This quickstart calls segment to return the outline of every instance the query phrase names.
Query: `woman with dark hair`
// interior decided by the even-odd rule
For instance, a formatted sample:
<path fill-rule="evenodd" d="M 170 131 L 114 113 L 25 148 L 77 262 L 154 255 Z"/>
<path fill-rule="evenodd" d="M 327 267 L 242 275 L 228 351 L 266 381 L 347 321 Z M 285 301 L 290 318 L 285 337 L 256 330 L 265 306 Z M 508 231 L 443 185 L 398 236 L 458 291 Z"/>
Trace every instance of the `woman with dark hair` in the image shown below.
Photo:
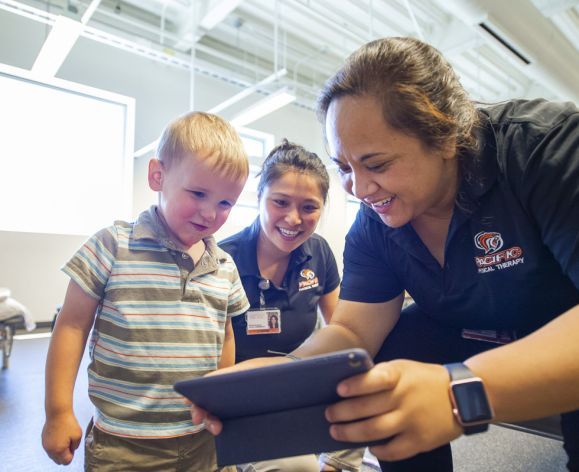
<path fill-rule="evenodd" d="M 274 314 L 272 314 L 269 318 L 269 325 L 270 329 L 275 330 L 277 330 L 279 327 L 278 319 L 276 315 Z"/>
<path fill-rule="evenodd" d="M 251 306 L 247 313 L 233 321 L 236 347 L 236 363 L 257 357 L 274 356 L 294 350 L 310 336 L 316 327 L 319 309 L 325 320 L 329 322 L 338 300 L 340 278 L 334 256 L 327 242 L 314 232 L 320 220 L 329 191 L 329 177 L 324 164 L 317 155 L 296 144 L 283 140 L 282 144 L 273 149 L 263 163 L 257 190 L 259 205 L 259 216 L 252 225 L 221 242 L 219 246 L 233 257 Z M 250 464 L 240 467 L 245 471 L 319 472 L 320 468 L 315 454 Z M 322 456 L 321 461 L 327 463 L 324 470 L 333 470 L 337 467 L 358 471 L 362 460 L 364 450 L 352 450 Z"/>
<path fill-rule="evenodd" d="M 477 109 L 448 63 L 436 49 L 414 38 L 386 38 L 363 45 L 327 83 L 319 98 L 319 116 L 324 125 L 330 156 L 339 169 L 344 189 L 363 202 L 346 239 L 343 278 L 338 305 L 329 324 L 291 354 L 300 357 L 352 347 L 363 347 L 375 356 L 376 366 L 366 374 L 342 381 L 337 390 L 344 399 L 326 410 L 333 438 L 350 441 L 390 440 L 371 448 L 385 471 L 453 470 L 449 442 L 463 434 L 482 433 L 490 423 L 527 420 L 560 413 L 569 470 L 579 470 L 579 201 L 579 113 L 574 104 L 522 99 Z M 404 290 L 410 294 L 416 303 L 402 311 Z M 221 424 L 209 415 L 209 429 L 218 434 Z M 260 366 L 274 361 L 261 360 L 252 363 Z"/>

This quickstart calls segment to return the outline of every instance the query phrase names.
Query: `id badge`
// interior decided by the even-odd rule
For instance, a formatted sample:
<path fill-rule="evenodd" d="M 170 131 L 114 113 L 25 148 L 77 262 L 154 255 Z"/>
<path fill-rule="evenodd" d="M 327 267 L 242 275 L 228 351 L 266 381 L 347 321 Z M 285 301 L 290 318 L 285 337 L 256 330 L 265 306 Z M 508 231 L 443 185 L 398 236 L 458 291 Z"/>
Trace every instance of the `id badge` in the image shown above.
<path fill-rule="evenodd" d="M 246 313 L 246 320 L 247 324 L 246 333 L 248 335 L 271 334 L 281 334 L 281 313 L 279 309 L 275 308 L 263 308 L 265 309 L 251 310 Z"/>
<path fill-rule="evenodd" d="M 504 330 L 479 330 L 463 329 L 461 334 L 463 339 L 475 340 L 480 341 L 492 343 L 502 345 L 507 344 L 517 339 L 516 333 L 514 331 Z"/>

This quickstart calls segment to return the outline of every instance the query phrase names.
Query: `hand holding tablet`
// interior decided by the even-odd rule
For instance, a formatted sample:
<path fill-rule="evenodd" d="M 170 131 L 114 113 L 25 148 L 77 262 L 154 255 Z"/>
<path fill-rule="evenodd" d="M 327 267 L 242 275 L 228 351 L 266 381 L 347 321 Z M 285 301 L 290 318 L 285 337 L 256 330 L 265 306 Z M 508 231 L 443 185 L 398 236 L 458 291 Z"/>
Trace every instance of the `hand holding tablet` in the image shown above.
<path fill-rule="evenodd" d="M 280 364 L 188 380 L 175 384 L 175 390 L 222 421 L 223 431 L 216 437 L 217 459 L 220 466 L 312 453 L 327 452 L 354 447 L 360 444 L 333 440 L 329 433 L 330 424 L 324 414 L 327 406 L 340 400 L 336 390 L 338 383 L 347 378 L 367 371 L 374 365 L 367 352 L 361 349 L 351 349 Z"/>

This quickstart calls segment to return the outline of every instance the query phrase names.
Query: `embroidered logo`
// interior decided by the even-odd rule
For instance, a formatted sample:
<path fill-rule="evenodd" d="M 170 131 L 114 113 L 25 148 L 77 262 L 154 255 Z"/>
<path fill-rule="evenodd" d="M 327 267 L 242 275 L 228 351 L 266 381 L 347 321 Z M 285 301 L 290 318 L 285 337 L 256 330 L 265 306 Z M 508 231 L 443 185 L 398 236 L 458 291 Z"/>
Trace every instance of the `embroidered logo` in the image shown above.
<path fill-rule="evenodd" d="M 305 280 L 300 280 L 298 287 L 299 291 L 308 290 L 319 286 L 318 278 L 315 274 L 313 270 L 305 268 L 300 271 L 300 277 Z"/>
<path fill-rule="evenodd" d="M 476 247 L 484 251 L 485 255 L 494 253 L 501 249 L 503 245 L 503 241 L 500 233 L 494 232 L 484 232 L 484 231 L 477 234 L 474 239 Z"/>
<path fill-rule="evenodd" d="M 479 273 L 483 273 L 492 272 L 496 270 L 502 270 L 524 263 L 523 251 L 521 247 L 515 246 L 501 251 L 504 244 L 501 234 L 497 232 L 492 232 L 480 231 L 474 238 L 475 247 L 485 252 L 483 256 L 475 256 L 475 261 Z"/>

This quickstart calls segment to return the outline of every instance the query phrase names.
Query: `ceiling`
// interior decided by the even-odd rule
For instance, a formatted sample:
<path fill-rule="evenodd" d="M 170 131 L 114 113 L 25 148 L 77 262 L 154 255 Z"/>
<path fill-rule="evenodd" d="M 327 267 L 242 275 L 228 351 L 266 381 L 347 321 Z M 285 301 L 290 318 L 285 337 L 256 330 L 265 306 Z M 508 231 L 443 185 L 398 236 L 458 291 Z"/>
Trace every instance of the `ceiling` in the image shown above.
<path fill-rule="evenodd" d="M 90 18 L 82 35 L 182 69 L 195 69 L 200 72 L 263 94 L 270 94 L 284 85 L 295 93 L 298 105 L 313 109 L 318 90 L 352 51 L 370 39 L 394 35 L 409 35 L 422 38 L 438 47 L 449 59 L 459 73 L 462 82 L 475 99 L 494 102 L 508 98 L 543 96 L 547 98 L 579 101 L 579 0 L 253 0 L 102 0 Z M 58 14 L 80 19 L 91 2 L 78 0 L 0 0 L 0 8 L 51 24 Z M 218 19 L 214 25 L 208 22 L 213 17 Z M 226 15 L 219 20 L 218 11 Z"/>

